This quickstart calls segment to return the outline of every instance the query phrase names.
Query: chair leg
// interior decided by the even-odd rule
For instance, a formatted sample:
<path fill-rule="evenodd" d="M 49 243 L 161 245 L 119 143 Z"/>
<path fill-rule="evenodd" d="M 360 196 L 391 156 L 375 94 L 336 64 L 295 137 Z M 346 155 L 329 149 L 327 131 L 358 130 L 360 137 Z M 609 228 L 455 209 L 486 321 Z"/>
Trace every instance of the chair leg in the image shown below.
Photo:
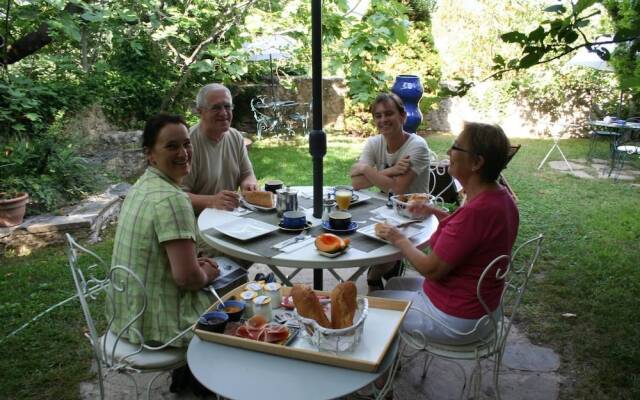
<path fill-rule="evenodd" d="M 167 371 L 163 371 L 156 373 L 150 381 L 148 385 L 147 384 L 146 397 L 147 400 L 151 400 L 151 389 L 153 384 L 156 380 L 157 378 L 163 374 L 169 372 Z"/>
<path fill-rule="evenodd" d="M 501 399 L 499 387 L 499 379 L 500 367 L 502 358 L 502 354 L 499 354 L 494 361 L 493 382 L 494 390 L 496 399 L 499 400 Z"/>

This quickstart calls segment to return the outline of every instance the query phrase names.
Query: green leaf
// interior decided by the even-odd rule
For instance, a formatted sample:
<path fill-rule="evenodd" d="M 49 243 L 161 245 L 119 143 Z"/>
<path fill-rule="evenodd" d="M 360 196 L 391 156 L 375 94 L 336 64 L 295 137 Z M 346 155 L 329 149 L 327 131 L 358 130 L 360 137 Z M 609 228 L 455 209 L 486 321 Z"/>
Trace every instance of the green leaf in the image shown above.
<path fill-rule="evenodd" d="M 588 19 L 579 19 L 575 24 L 575 26 L 579 28 L 583 28 L 589 26 L 590 24 L 590 20 Z"/>
<path fill-rule="evenodd" d="M 28 119 L 32 121 L 38 121 L 41 119 L 40 115 L 39 115 L 35 113 L 26 113 L 25 116 Z"/>
<path fill-rule="evenodd" d="M 100 22 L 106 19 L 106 16 L 104 12 L 95 12 L 97 13 L 91 12 L 84 12 L 80 17 L 84 20 L 90 22 Z"/>
<path fill-rule="evenodd" d="M 521 68 L 528 68 L 534 65 L 540 60 L 544 53 L 533 52 L 526 55 L 521 59 L 520 59 L 518 67 Z"/>
<path fill-rule="evenodd" d="M 565 6 L 561 4 L 556 4 L 558 5 L 553 5 L 548 7 L 543 10 L 546 12 L 554 12 L 560 14 L 562 14 L 567 11 Z"/>
<path fill-rule="evenodd" d="M 564 40 L 567 44 L 575 42 L 579 37 L 579 34 L 575 31 L 572 30 L 567 32 L 564 37 Z"/>
<path fill-rule="evenodd" d="M 501 40 L 507 43 L 522 43 L 526 41 L 528 37 L 524 34 L 520 32 L 516 31 L 512 31 L 512 32 L 505 33 L 500 36 Z"/>
<path fill-rule="evenodd" d="M 505 60 L 502 56 L 498 54 L 492 59 L 493 63 L 500 67 L 503 67 L 505 64 Z M 495 66 L 494 67 L 495 69 Z"/>
<path fill-rule="evenodd" d="M 198 61 L 189 67 L 199 73 L 205 73 L 214 72 L 215 70 L 214 64 L 212 60 L 204 60 Z"/>
<path fill-rule="evenodd" d="M 640 88 L 640 77 L 626 77 L 620 79 L 620 85 L 622 89 L 634 89 L 636 90 Z"/>
<path fill-rule="evenodd" d="M 546 35 L 546 34 L 543 27 L 542 26 L 538 26 L 535 30 L 531 31 L 528 36 L 528 39 L 532 41 L 542 41 Z"/>

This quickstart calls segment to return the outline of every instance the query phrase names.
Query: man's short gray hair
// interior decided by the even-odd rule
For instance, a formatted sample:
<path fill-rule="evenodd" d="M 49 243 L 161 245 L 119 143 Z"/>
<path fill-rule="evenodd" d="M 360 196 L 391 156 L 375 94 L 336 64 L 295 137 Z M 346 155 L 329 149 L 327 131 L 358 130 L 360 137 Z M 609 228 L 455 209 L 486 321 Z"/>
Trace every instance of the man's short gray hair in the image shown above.
<path fill-rule="evenodd" d="M 206 103 L 206 98 L 207 94 L 211 92 L 223 90 L 231 97 L 231 93 L 229 89 L 225 86 L 221 84 L 217 83 L 208 84 L 201 88 L 197 95 L 196 100 L 196 108 L 200 108 L 208 105 Z"/>

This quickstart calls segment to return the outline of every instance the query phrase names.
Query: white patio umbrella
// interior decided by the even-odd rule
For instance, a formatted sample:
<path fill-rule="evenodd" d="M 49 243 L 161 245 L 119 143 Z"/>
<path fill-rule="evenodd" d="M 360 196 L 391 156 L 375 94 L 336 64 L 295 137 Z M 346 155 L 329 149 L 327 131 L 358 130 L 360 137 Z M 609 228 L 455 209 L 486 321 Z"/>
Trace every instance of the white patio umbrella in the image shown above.
<path fill-rule="evenodd" d="M 597 53 L 590 51 L 586 47 L 582 47 L 577 52 L 567 63 L 566 65 L 575 66 L 581 66 L 591 68 L 605 72 L 613 72 L 614 70 L 612 66 L 606 61 L 600 58 Z M 608 49 L 609 53 L 613 53 L 615 47 L 615 43 L 608 43 L 597 47 Z M 621 89 L 617 113 L 619 117 L 620 115 L 623 94 Z M 598 40 L 611 40 L 611 37 L 602 37 Z"/>
<path fill-rule="evenodd" d="M 613 72 L 613 68 L 611 66 L 607 61 L 603 60 L 594 52 L 589 51 L 586 47 L 581 47 L 577 52 L 567 63 L 567 65 L 583 66 L 606 72 Z M 608 44 L 601 46 L 607 49 L 611 54 L 615 48 L 615 44 Z"/>
<path fill-rule="evenodd" d="M 249 61 L 262 61 L 269 60 L 270 66 L 270 72 L 272 99 L 275 99 L 275 90 L 273 72 L 273 60 L 287 59 L 292 57 L 292 52 L 297 42 L 292 38 L 288 36 L 280 34 L 274 34 L 272 35 L 262 36 L 251 42 L 245 43 L 241 46 L 249 53 Z"/>

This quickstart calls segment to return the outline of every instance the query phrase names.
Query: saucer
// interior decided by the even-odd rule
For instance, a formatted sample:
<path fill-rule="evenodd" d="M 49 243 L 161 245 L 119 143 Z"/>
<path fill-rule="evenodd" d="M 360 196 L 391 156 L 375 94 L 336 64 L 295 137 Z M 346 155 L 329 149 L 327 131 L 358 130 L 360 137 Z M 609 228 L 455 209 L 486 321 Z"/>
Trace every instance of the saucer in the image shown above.
<path fill-rule="evenodd" d="M 351 233 L 355 231 L 358 227 L 358 224 L 352 221 L 350 224 L 348 229 L 335 229 L 331 228 L 328 221 L 323 221 L 322 226 L 325 230 L 334 233 Z"/>
<path fill-rule="evenodd" d="M 300 232 L 304 230 L 308 229 L 312 227 L 312 225 L 311 221 L 307 221 L 304 227 L 300 228 L 287 228 L 283 226 L 282 222 L 281 221 L 278 225 L 280 229 L 280 230 L 288 232 Z"/>
<path fill-rule="evenodd" d="M 337 257 L 345 253 L 349 248 L 349 246 L 346 247 L 346 248 L 342 250 L 337 252 L 331 253 L 324 252 L 317 249 L 318 254 L 324 256 L 324 257 L 333 258 Z"/>

